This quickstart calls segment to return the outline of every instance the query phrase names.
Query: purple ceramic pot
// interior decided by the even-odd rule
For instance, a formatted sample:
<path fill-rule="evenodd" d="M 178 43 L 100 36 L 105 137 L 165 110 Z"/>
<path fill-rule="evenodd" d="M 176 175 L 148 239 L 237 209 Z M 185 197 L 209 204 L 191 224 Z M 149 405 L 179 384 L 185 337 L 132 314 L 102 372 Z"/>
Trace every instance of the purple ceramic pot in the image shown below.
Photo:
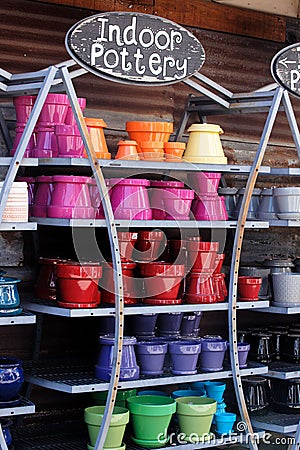
<path fill-rule="evenodd" d="M 238 353 L 239 367 L 242 368 L 246 368 L 247 366 L 247 359 L 250 348 L 250 344 L 244 342 L 240 342 L 236 345 L 238 345 Z"/>
<path fill-rule="evenodd" d="M 171 372 L 175 375 L 193 374 L 197 373 L 197 365 L 198 359 L 201 349 L 201 343 L 198 341 L 188 340 L 186 341 L 182 340 L 177 341 L 169 343 L 169 351 L 171 358 L 172 363 L 172 367 Z"/>
<path fill-rule="evenodd" d="M 142 314 L 135 316 L 131 317 L 130 324 L 131 330 L 133 335 L 140 337 L 146 336 L 148 337 L 155 336 L 155 331 L 158 315 L 159 314 L 154 313 L 150 313 L 148 314 Z"/>
<path fill-rule="evenodd" d="M 168 349 L 168 343 L 153 343 L 145 341 L 141 341 L 136 344 L 135 348 L 138 362 L 140 369 L 140 373 L 143 375 L 149 375 L 154 376 L 163 374 L 164 368 L 165 357 Z"/>
<path fill-rule="evenodd" d="M 165 220 L 166 216 L 165 208 L 164 204 L 163 197 L 164 188 L 170 188 L 175 189 L 184 187 L 184 183 L 179 181 L 173 181 L 155 180 L 150 182 L 151 189 L 150 189 L 149 193 L 153 219 L 158 220 Z"/>
<path fill-rule="evenodd" d="M 199 361 L 200 363 L 200 370 L 206 372 L 210 372 L 219 371 L 223 370 L 223 363 L 227 346 L 228 345 L 227 341 L 221 338 L 217 337 L 206 337 L 201 339 L 201 352 Z"/>
<path fill-rule="evenodd" d="M 13 142 L 13 146 L 10 152 L 11 156 L 14 156 L 15 153 L 25 128 L 25 125 L 18 125 L 20 126 L 16 126 L 15 133 L 15 137 Z M 34 133 L 33 132 L 30 138 L 26 149 L 24 155 L 24 157 L 32 157 L 32 152 L 36 144 L 36 134 Z"/>
<path fill-rule="evenodd" d="M 37 140 L 36 145 L 32 153 L 33 156 L 39 158 L 46 158 L 57 157 L 58 153 L 57 149 L 56 134 L 55 136 L 54 126 L 39 126 L 37 129 Z"/>
<path fill-rule="evenodd" d="M 50 93 L 47 96 L 41 111 L 38 121 L 38 125 L 47 126 L 51 125 L 52 126 L 62 124 L 64 123 L 67 114 L 69 103 L 68 96 L 65 94 L 55 94 Z"/>
<path fill-rule="evenodd" d="M 77 127 L 70 125 L 55 125 L 55 131 L 57 142 L 58 153 L 58 157 L 69 157 L 84 158 L 84 145 L 81 136 Z"/>
<path fill-rule="evenodd" d="M 40 176 L 36 178 L 37 188 L 34 201 L 34 205 L 32 205 L 32 215 L 36 217 L 47 217 L 47 208 L 50 203 L 53 189 L 52 176 Z"/>
<path fill-rule="evenodd" d="M 51 202 L 47 209 L 47 213 L 48 217 L 59 218 L 65 218 L 69 219 L 74 218 L 86 219 L 95 217 L 95 211 L 91 204 L 91 200 L 88 186 L 89 178 L 82 176 L 58 176 L 56 175 L 52 177 L 53 185 L 53 190 L 51 198 Z"/>
<path fill-rule="evenodd" d="M 95 377 L 102 380 L 106 381 L 110 381 L 111 377 L 112 367 L 113 358 L 112 358 L 114 342 L 114 337 L 110 335 L 99 337 L 99 342 L 100 346 L 97 364 L 95 366 Z M 123 337 L 123 346 L 121 366 L 119 381 L 130 380 L 134 380 L 139 378 L 140 369 L 136 362 L 136 358 L 134 346 L 137 342 L 135 337 Z"/>
<path fill-rule="evenodd" d="M 113 211 L 116 219 L 133 220 L 152 220 L 152 213 L 148 193 L 146 189 L 151 183 L 145 179 L 136 179 L 114 178 L 107 180 L 107 184 L 110 188 L 109 193 Z"/>
<path fill-rule="evenodd" d="M 179 312 L 176 312 L 172 313 L 165 313 L 159 314 L 157 321 L 157 323 L 158 335 L 167 337 L 168 336 L 172 337 L 181 335 L 180 334 L 180 329 L 183 316 L 183 313 Z"/>

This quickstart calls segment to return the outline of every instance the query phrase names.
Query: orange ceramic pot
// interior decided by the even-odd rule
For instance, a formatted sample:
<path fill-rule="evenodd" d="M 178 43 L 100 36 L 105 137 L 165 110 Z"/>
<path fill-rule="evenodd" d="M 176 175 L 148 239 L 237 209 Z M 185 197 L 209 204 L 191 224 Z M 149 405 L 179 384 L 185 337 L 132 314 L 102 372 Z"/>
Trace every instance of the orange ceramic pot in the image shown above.
<path fill-rule="evenodd" d="M 173 131 L 173 123 L 167 122 L 144 122 L 134 121 L 132 122 L 126 122 L 126 130 L 129 135 L 130 139 L 135 140 L 138 145 L 137 149 L 140 154 L 141 151 L 140 142 L 168 142 L 170 135 Z"/>
<path fill-rule="evenodd" d="M 132 140 L 124 140 L 118 142 L 118 150 L 115 159 L 132 160 L 139 160 L 140 158 L 137 149 L 137 142 Z"/>
<path fill-rule="evenodd" d="M 145 142 L 140 142 L 140 146 L 144 160 L 161 161 L 165 160 L 164 159 L 164 143 L 162 142 L 151 142 L 147 141 Z"/>
<path fill-rule="evenodd" d="M 182 160 L 182 156 L 185 150 L 186 146 L 187 145 L 183 142 L 166 142 L 165 141 L 164 146 L 165 157 L 168 162 L 181 162 Z"/>
<path fill-rule="evenodd" d="M 107 126 L 104 120 L 96 118 L 84 118 L 86 125 L 88 128 L 95 152 L 98 159 L 111 159 L 111 155 L 108 150 L 104 133 L 104 130 Z"/>

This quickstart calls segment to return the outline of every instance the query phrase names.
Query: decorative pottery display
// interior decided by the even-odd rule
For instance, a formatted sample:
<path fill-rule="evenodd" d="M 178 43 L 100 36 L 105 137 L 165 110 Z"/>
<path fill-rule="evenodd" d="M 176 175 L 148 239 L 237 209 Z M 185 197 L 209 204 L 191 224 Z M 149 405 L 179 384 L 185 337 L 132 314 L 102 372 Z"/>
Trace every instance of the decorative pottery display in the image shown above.
<path fill-rule="evenodd" d="M 32 216 L 37 217 L 47 217 L 47 209 L 50 204 L 53 188 L 52 176 L 40 176 L 36 178 L 37 188 L 35 196 L 34 203 L 31 208 L 32 212 Z"/>
<path fill-rule="evenodd" d="M 28 210 L 29 212 L 28 203 L 28 195 L 27 182 L 22 182 L 13 182 L 12 186 L 10 190 L 4 211 L 2 221 L 5 222 L 28 222 Z M 3 187 L 3 183 L 1 180 L 0 185 L 0 191 Z"/>
<path fill-rule="evenodd" d="M 169 345 L 169 352 L 171 356 L 172 366 L 171 372 L 175 375 L 193 374 L 197 373 L 197 367 L 198 357 L 200 353 L 201 349 L 201 343 L 196 341 L 190 340 L 178 340 L 180 341 L 170 342 Z"/>
<path fill-rule="evenodd" d="M 211 124 L 192 124 L 188 130 L 189 136 L 186 149 L 183 156 L 183 159 L 188 162 L 204 164 L 227 164 L 227 159 L 224 154 L 220 138 L 220 134 L 224 132 L 219 125 Z"/>
<path fill-rule="evenodd" d="M 165 158 L 168 162 L 181 162 L 182 160 L 182 156 L 185 150 L 186 146 L 187 145 L 183 142 L 164 142 L 164 146 Z"/>
<path fill-rule="evenodd" d="M 136 141 L 138 145 L 137 149 L 140 154 L 142 151 L 140 146 L 141 142 L 168 142 L 170 135 L 173 131 L 173 123 L 165 122 L 150 122 L 134 121 L 132 122 L 126 122 L 126 130 L 130 138 L 131 139 Z"/>
<path fill-rule="evenodd" d="M 199 359 L 199 367 L 201 371 L 206 372 L 210 372 L 219 371 L 223 370 L 223 363 L 227 346 L 228 345 L 227 341 L 221 338 L 217 337 L 210 337 L 208 336 L 201 339 L 201 351 Z"/>
<path fill-rule="evenodd" d="M 95 377 L 104 381 L 110 381 L 111 377 L 113 358 L 112 358 L 114 342 L 114 337 L 110 335 L 105 336 L 100 336 L 99 341 L 99 351 L 97 364 L 95 366 Z M 119 381 L 139 379 L 140 369 L 137 364 L 134 346 L 137 342 L 136 337 L 123 337 L 123 345 L 120 375 Z"/>
<path fill-rule="evenodd" d="M 14 358 L 6 357 L 2 356 L 0 359 L 0 405 L 2 402 L 2 407 L 6 402 L 10 402 L 18 399 L 19 393 L 24 382 L 24 374 L 22 366 L 22 361 Z"/>
<path fill-rule="evenodd" d="M 245 397 L 246 404 L 249 411 L 256 411 L 265 409 L 269 404 L 269 392 L 268 381 L 266 378 L 259 376 L 254 376 L 250 377 L 243 377 L 243 389 Z"/>
<path fill-rule="evenodd" d="M 90 136 L 96 155 L 98 159 L 111 159 L 111 155 L 108 150 L 104 132 L 104 130 L 107 126 L 104 120 L 96 118 L 84 118 L 86 126 L 87 126 Z"/>
<path fill-rule="evenodd" d="M 116 154 L 115 159 L 132 160 L 138 160 L 140 159 L 139 154 L 137 150 L 137 142 L 133 140 L 122 140 L 124 141 L 119 141 L 117 145 L 118 149 Z"/>

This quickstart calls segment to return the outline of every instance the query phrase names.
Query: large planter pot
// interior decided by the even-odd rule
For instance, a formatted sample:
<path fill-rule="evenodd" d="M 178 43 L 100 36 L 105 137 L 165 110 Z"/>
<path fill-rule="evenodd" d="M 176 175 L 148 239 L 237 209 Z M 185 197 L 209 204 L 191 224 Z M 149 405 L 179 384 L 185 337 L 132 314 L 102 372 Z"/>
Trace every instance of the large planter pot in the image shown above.
<path fill-rule="evenodd" d="M 176 399 L 177 407 L 177 414 L 180 432 L 184 435 L 184 440 L 188 442 L 193 442 L 208 439 L 213 417 L 216 412 L 217 403 L 213 398 L 192 397 L 184 397 Z"/>
<path fill-rule="evenodd" d="M 148 298 L 154 299 L 171 300 L 177 299 L 181 282 L 185 274 L 185 269 L 184 265 L 172 264 L 161 262 L 151 262 L 144 264 L 140 264 L 140 272 L 144 279 L 144 284 L 146 296 Z"/>
<path fill-rule="evenodd" d="M 42 126 L 55 125 L 63 124 L 65 120 L 68 110 L 69 104 L 68 96 L 65 94 L 53 94 L 51 93 L 47 95 L 39 117 L 37 124 Z"/>
<path fill-rule="evenodd" d="M 13 358 L 4 357 L 0 357 L 0 402 L 4 403 L 9 402 L 16 400 L 20 391 L 24 381 L 24 375 L 21 361 L 17 359 Z"/>
<path fill-rule="evenodd" d="M 189 134 L 186 150 L 183 156 L 184 160 L 189 162 L 206 164 L 227 164 L 227 159 L 224 154 L 220 138 L 220 134 L 224 132 L 219 125 L 211 124 L 192 124 L 187 131 Z"/>
<path fill-rule="evenodd" d="M 39 258 L 39 271 L 37 279 L 35 285 L 35 294 L 36 298 L 44 300 L 53 300 L 53 301 L 57 300 L 57 287 L 56 268 L 56 264 L 62 262 L 62 260 L 58 258 Z"/>
<path fill-rule="evenodd" d="M 173 123 L 165 122 L 146 122 L 134 121 L 132 122 L 126 122 L 126 130 L 130 138 L 131 139 L 136 141 L 138 145 L 137 149 L 139 153 L 143 153 L 140 146 L 141 142 L 168 142 L 170 135 L 173 131 Z"/>
<path fill-rule="evenodd" d="M 300 220 L 300 187 L 283 187 L 281 188 L 274 188 L 273 191 L 274 201 L 275 207 L 278 211 L 276 214 L 279 219 L 288 220 Z"/>
<path fill-rule="evenodd" d="M 37 188 L 34 201 L 34 205 L 32 207 L 32 215 L 36 217 L 47 217 L 47 209 L 50 204 L 53 188 L 52 176 L 40 176 L 36 178 Z"/>
<path fill-rule="evenodd" d="M 208 337 L 201 340 L 201 351 L 199 361 L 199 367 L 201 371 L 208 372 L 220 371 L 223 370 L 223 363 L 227 346 L 227 341 L 220 338 Z"/>
<path fill-rule="evenodd" d="M 187 174 L 188 184 L 198 195 L 207 194 L 217 194 L 218 190 L 219 183 L 221 178 L 221 173 L 215 172 L 191 172 Z"/>
<path fill-rule="evenodd" d="M 152 216 L 154 220 L 166 220 L 166 213 L 163 194 L 165 189 L 168 188 L 176 189 L 180 189 L 184 188 L 184 183 L 179 181 L 159 180 L 154 180 L 150 182 L 151 189 L 149 191 L 150 200 L 152 211 Z"/>
<path fill-rule="evenodd" d="M 117 393 L 115 404 L 115 406 L 126 408 L 127 403 L 126 403 L 128 398 L 132 396 L 136 396 L 137 394 L 137 389 L 127 389 L 125 390 L 118 390 Z M 108 393 L 107 391 L 97 391 L 99 392 L 95 392 L 91 393 L 91 398 L 92 398 L 95 405 L 101 406 L 105 406 L 106 404 Z"/>
<path fill-rule="evenodd" d="M 201 345 L 199 341 L 187 341 L 182 340 L 178 341 L 169 343 L 169 352 L 171 356 L 172 364 L 172 373 L 175 375 L 193 374 L 197 373 L 197 365 L 198 359 L 201 349 Z"/>
<path fill-rule="evenodd" d="M 239 300 L 242 301 L 254 301 L 258 300 L 258 297 L 262 283 L 262 279 L 261 277 L 239 276 L 238 279 L 238 286 Z"/>
<path fill-rule="evenodd" d="M 145 179 L 136 179 L 114 178 L 107 180 L 107 183 L 110 188 L 109 192 L 112 208 L 116 219 L 133 220 L 152 220 L 152 213 L 148 193 L 146 189 L 151 183 Z"/>
<path fill-rule="evenodd" d="M 138 303 L 138 300 L 142 295 L 141 289 L 138 284 L 138 279 L 135 278 L 134 273 L 136 266 L 136 264 L 132 262 L 121 262 L 123 286 L 124 304 L 134 304 Z M 103 263 L 103 276 L 100 284 L 100 288 L 102 300 L 103 303 L 111 304 L 115 304 L 114 283 L 114 269 L 112 263 Z"/>
<path fill-rule="evenodd" d="M 138 237 L 133 254 L 133 260 L 140 262 L 149 262 L 154 261 L 159 258 L 165 248 L 166 240 L 165 234 L 161 231 L 149 231 L 143 230 L 138 233 Z"/>
<path fill-rule="evenodd" d="M 130 412 L 131 423 L 133 428 L 133 434 L 132 438 L 135 443 L 147 448 L 148 445 L 162 447 L 167 441 L 167 431 L 173 414 L 176 410 L 176 405 L 175 400 L 169 397 L 156 395 L 141 395 L 143 396 L 130 397 L 127 401 L 128 408 Z"/>
<path fill-rule="evenodd" d="M 77 126 L 67 125 L 55 125 L 55 133 L 57 141 L 58 157 L 66 158 L 70 157 L 71 158 L 80 158 L 84 157 L 84 146 L 82 138 L 78 130 Z"/>
<path fill-rule="evenodd" d="M 183 316 L 183 313 L 179 312 L 176 312 L 172 313 L 165 313 L 159 314 L 157 322 L 157 327 L 158 335 L 161 336 L 170 336 L 174 337 L 180 335 L 180 329 Z"/>
<path fill-rule="evenodd" d="M 135 349 L 138 363 L 140 367 L 140 373 L 143 375 L 149 375 L 153 376 L 162 375 L 164 371 L 164 366 L 165 358 L 168 348 L 168 344 L 166 343 L 157 344 L 150 342 L 145 341 L 141 341 L 136 344 Z"/>
<path fill-rule="evenodd" d="M 96 378 L 106 381 L 110 381 L 113 361 L 112 354 L 113 356 L 114 337 L 110 335 L 106 336 L 101 336 L 99 339 L 99 345 L 100 345 L 97 364 L 95 366 L 95 374 Z M 123 337 L 123 348 L 119 381 L 130 380 L 134 380 L 139 378 L 140 369 L 137 364 L 134 346 L 136 343 L 136 337 Z"/>
<path fill-rule="evenodd" d="M 125 432 L 126 426 L 129 421 L 129 413 L 128 409 L 116 406 L 115 406 L 112 414 L 107 435 L 105 441 L 104 445 L 104 449 L 114 449 L 118 448 L 122 445 L 123 437 Z M 91 446 L 95 446 L 97 439 L 99 431 L 103 418 L 104 414 L 105 406 L 94 406 L 84 409 L 84 420 L 87 425 L 90 442 Z"/>
<path fill-rule="evenodd" d="M 102 267 L 96 263 L 81 263 L 74 261 L 63 261 L 56 264 L 56 271 L 59 301 L 59 305 L 61 306 L 73 308 L 88 307 L 96 307 L 100 302 L 100 294 L 98 288 L 98 282 L 102 275 Z"/>
<path fill-rule="evenodd" d="M 86 126 L 87 126 L 90 136 L 96 155 L 98 159 L 111 159 L 111 154 L 109 153 L 105 137 L 104 130 L 107 126 L 104 120 L 96 118 L 84 118 Z"/>

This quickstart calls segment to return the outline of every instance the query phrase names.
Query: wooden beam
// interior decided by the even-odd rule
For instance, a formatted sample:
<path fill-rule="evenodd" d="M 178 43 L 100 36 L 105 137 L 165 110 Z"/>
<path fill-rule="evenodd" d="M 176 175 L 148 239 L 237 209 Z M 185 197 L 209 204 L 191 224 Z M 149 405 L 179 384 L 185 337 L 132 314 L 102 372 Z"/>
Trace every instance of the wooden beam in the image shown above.
<path fill-rule="evenodd" d="M 155 14 L 169 19 L 181 25 L 245 36 L 280 42 L 285 42 L 286 34 L 286 17 L 220 4 L 217 4 L 209 0 L 98 0 L 35 0 L 33 1 L 57 4 L 81 8 L 90 9 L 94 11 L 124 11 L 141 12 L 151 14 Z"/>

